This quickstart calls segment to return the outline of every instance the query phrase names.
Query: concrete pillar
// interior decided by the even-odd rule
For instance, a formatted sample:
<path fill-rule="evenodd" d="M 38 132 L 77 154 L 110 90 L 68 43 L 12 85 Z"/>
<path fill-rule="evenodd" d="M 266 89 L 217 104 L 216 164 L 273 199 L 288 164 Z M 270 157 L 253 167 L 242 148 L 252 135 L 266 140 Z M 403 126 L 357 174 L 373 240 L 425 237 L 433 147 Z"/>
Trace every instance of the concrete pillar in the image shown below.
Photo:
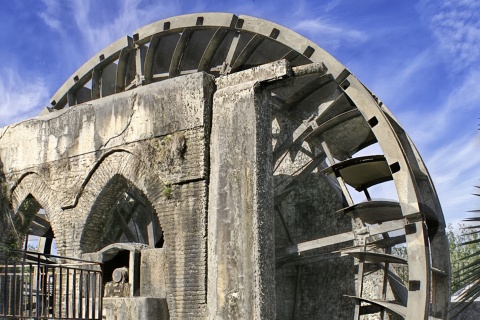
<path fill-rule="evenodd" d="M 268 102 L 268 97 L 258 82 L 252 81 L 247 83 L 232 85 L 219 89 L 214 96 L 210 147 L 211 163 L 209 196 L 208 237 L 208 298 L 209 318 L 218 319 L 275 319 L 275 280 L 273 189 L 271 147 L 271 109 Z"/>

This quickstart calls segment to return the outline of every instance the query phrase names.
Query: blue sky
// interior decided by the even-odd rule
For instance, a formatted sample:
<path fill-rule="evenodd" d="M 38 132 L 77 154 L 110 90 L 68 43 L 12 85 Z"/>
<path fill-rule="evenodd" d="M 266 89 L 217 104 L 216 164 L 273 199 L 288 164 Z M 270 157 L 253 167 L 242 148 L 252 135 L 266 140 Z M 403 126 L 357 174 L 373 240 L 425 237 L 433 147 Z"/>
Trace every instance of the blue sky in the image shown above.
<path fill-rule="evenodd" d="M 438 191 L 447 221 L 454 223 L 469 215 L 466 211 L 480 208 L 480 197 L 472 196 L 480 182 L 480 135 L 478 131 L 480 112 L 480 0 L 423 0 L 419 1 L 357 0 L 310 0 L 178 1 L 105 0 L 101 1 L 73 0 L 21 0 L 23 1 L 1 1 L 0 21 L 0 127 L 37 115 L 64 81 L 80 66 L 96 53 L 115 40 L 150 22 L 181 14 L 211 11 L 251 15 L 281 24 L 312 40 L 343 63 L 390 108 L 411 136 L 427 164 Z"/>

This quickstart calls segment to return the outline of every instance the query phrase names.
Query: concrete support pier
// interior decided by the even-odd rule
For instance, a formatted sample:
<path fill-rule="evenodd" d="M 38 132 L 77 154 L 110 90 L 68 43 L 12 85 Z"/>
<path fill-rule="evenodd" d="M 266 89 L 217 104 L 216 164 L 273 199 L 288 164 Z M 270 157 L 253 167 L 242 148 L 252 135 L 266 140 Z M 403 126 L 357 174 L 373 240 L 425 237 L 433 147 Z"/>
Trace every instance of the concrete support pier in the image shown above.
<path fill-rule="evenodd" d="M 208 262 L 208 297 L 209 313 L 219 319 L 275 319 L 274 278 L 275 271 L 273 230 L 274 226 L 273 205 L 273 189 L 271 147 L 271 112 L 267 96 L 257 81 L 220 88 L 214 95 L 211 140 L 211 164 L 209 197 L 208 238 L 209 257 Z"/>

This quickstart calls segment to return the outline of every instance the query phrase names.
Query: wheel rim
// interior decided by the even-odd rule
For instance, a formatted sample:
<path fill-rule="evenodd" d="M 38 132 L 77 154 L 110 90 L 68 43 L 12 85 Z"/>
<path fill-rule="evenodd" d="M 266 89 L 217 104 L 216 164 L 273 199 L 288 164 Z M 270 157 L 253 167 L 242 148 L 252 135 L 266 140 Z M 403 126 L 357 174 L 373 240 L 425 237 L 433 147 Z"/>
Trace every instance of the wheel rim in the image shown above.
<path fill-rule="evenodd" d="M 357 319 L 372 306 L 378 307 L 381 315 L 387 310 L 407 319 L 425 319 L 429 316 L 445 318 L 449 294 L 449 261 L 444 219 L 435 191 L 427 170 L 412 142 L 390 111 L 341 64 L 318 46 L 290 30 L 273 23 L 252 17 L 218 13 L 206 13 L 181 16 L 159 21 L 138 29 L 133 36 L 122 38 L 100 52 L 76 71 L 51 99 L 53 109 L 60 109 L 166 79 L 201 71 L 206 72 L 218 77 L 281 59 L 287 60 L 293 67 L 323 62 L 325 68 L 324 72 L 304 76 L 298 75 L 286 86 L 271 89 L 272 97 L 276 102 L 276 119 L 273 125 L 274 134 L 284 138 L 274 138 L 273 156 L 276 180 L 287 180 L 277 185 L 275 196 L 275 209 L 280 221 L 277 232 L 286 232 L 289 244 L 280 247 L 277 241 L 277 273 L 288 263 L 297 265 L 297 279 L 306 261 L 314 260 L 307 252 L 329 248 L 322 256 L 332 259 L 339 255 L 355 259 L 357 272 L 354 293 L 355 308 L 352 312 Z M 311 234 L 311 239 L 298 240 L 291 235 L 281 207 L 296 190 L 305 190 L 313 173 L 330 186 L 329 194 L 336 194 L 338 207 L 330 213 L 343 216 L 353 228 L 344 232 L 318 236 Z M 384 272 L 377 296 L 369 296 L 364 289 L 372 285 L 365 272 L 373 263 L 388 271 L 392 263 L 408 265 L 408 279 L 406 285 L 396 282 L 394 275 Z M 395 202 L 371 200 L 368 190 L 372 187 L 392 180 Z M 404 242 L 408 254 L 405 262 L 391 256 L 391 247 Z M 364 192 L 368 202 L 360 203 L 352 199 L 348 185 Z M 359 157 L 357 153 L 372 145 L 378 145 L 376 154 Z M 388 290 L 396 292 L 394 302 L 388 301 Z M 283 127 L 279 126 L 277 119 L 281 119 Z"/>

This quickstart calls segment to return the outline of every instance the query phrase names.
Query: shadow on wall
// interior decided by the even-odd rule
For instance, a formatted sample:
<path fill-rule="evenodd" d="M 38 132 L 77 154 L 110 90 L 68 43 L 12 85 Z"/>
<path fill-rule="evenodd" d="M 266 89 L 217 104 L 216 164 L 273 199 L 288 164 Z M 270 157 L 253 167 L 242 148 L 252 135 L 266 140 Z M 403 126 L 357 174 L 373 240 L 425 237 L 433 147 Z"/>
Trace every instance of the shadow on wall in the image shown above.
<path fill-rule="evenodd" d="M 356 267 L 352 258 L 346 257 L 333 259 L 333 257 L 320 261 L 318 257 L 328 257 L 328 253 L 339 249 L 338 245 L 334 245 L 303 254 L 306 260 L 311 259 L 316 263 L 308 263 L 298 264 L 292 263 L 278 264 L 276 270 L 276 298 L 277 318 L 282 319 L 318 319 L 319 314 L 323 315 L 322 319 L 348 319 L 353 317 L 352 301 L 344 295 L 355 295 L 355 283 Z M 352 221 L 336 213 L 342 206 L 343 200 L 332 186 L 328 179 L 321 173 L 311 173 L 297 188 L 276 204 L 275 217 L 276 221 L 275 238 L 276 249 L 279 250 L 293 243 L 297 243 L 353 230 Z M 276 185 L 291 178 L 287 175 L 275 175 L 274 180 Z"/>
<path fill-rule="evenodd" d="M 7 250 L 11 248 L 14 243 L 14 238 L 12 238 L 13 234 L 9 232 L 10 228 L 5 227 L 11 225 L 10 221 L 11 219 L 12 210 L 10 202 L 8 199 L 8 188 L 5 177 L 3 163 L 0 158 L 0 217 L 2 228 L 0 228 L 0 256 L 6 253 Z"/>
<path fill-rule="evenodd" d="M 36 214 L 41 207 L 35 199 L 30 195 L 23 201 L 17 211 L 14 212 L 10 198 L 10 192 L 8 184 L 6 180 L 3 164 L 0 158 L 0 218 L 1 222 L 0 235 L 0 256 L 5 256 L 11 258 L 13 254 L 11 251 L 13 249 L 17 250 L 22 248 L 22 246 L 25 240 L 25 236 L 31 223 L 34 219 Z"/>

